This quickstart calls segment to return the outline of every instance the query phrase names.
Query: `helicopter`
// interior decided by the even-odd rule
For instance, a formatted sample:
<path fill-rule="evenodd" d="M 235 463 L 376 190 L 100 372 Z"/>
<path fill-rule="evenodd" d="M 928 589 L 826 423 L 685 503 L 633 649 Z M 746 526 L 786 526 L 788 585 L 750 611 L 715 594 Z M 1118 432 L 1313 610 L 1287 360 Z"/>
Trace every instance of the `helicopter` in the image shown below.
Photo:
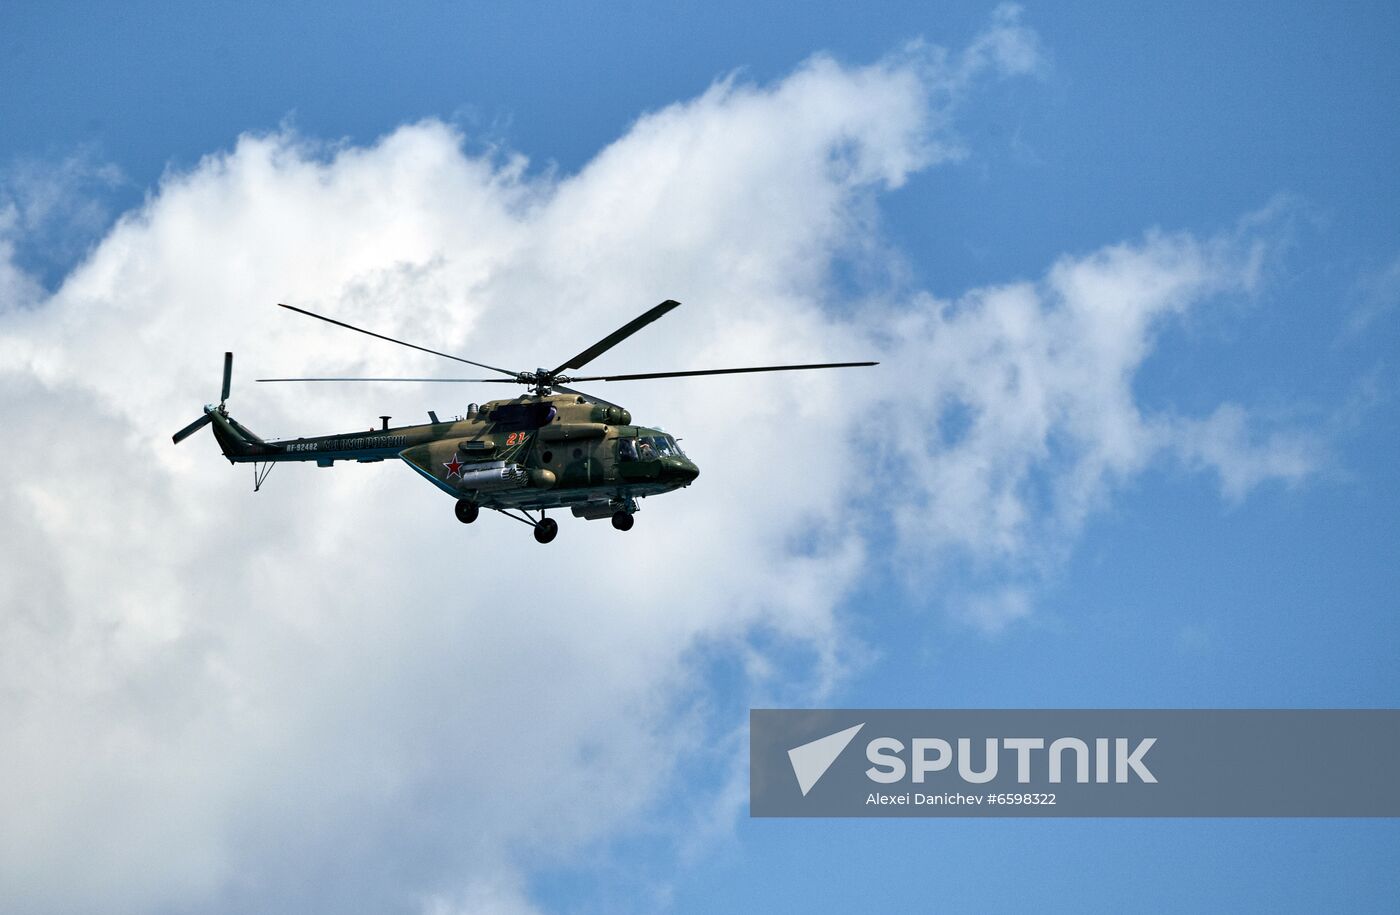
<path fill-rule="evenodd" d="M 278 307 L 375 338 L 497 373 L 503 377 L 477 378 L 342 377 L 258 378 L 259 383 L 316 382 L 352 382 L 503 383 L 524 385 L 528 390 L 517 397 L 469 405 L 465 414 L 444 422 L 431 410 L 426 424 L 390 427 L 390 416 L 380 416 L 381 428 L 347 433 L 265 441 L 229 415 L 233 354 L 225 352 L 220 403 L 205 405 L 201 416 L 171 436 L 176 445 L 208 424 L 228 461 L 253 464 L 256 492 L 277 463 L 312 460 L 320 467 L 331 467 L 338 461 L 370 463 L 396 457 L 454 500 L 457 520 L 470 525 L 485 508 L 533 527 L 534 538 L 543 545 L 556 539 L 559 524 L 545 512 L 568 508 L 574 517 L 590 520 L 610 518 L 614 529 L 630 531 L 641 499 L 686 488 L 698 478 L 699 468 L 682 450 L 676 438 L 657 427 L 635 424 L 629 410 L 571 387 L 574 383 L 611 382 L 684 377 L 875 366 L 873 361 L 766 366 L 585 376 L 569 375 L 679 306 L 679 302 L 668 298 L 551 370 L 513 371 L 427 348 L 291 305 Z"/>

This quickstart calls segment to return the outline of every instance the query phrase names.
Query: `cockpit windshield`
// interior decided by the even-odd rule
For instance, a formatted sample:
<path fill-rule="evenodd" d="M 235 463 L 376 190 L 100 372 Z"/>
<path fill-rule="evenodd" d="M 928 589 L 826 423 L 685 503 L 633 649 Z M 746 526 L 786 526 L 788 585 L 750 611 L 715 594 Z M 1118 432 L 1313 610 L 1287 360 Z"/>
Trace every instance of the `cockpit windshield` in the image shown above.
<path fill-rule="evenodd" d="M 638 436 L 633 445 L 632 440 L 621 440 L 619 444 L 619 456 L 625 460 L 638 460 L 647 461 L 671 456 L 685 458 L 684 453 L 673 437 L 663 433 Z"/>

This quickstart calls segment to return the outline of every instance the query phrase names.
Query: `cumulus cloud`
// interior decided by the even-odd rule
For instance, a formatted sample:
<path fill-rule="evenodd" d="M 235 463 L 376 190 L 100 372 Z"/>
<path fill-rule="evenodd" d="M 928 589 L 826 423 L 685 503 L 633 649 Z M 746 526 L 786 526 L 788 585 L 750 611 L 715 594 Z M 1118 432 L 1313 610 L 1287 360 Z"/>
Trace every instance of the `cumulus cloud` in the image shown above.
<path fill-rule="evenodd" d="M 990 632 L 1031 613 L 1027 588 L 1063 559 L 1087 517 L 1123 483 L 1158 459 L 1216 473 L 1225 496 L 1237 500 L 1264 480 L 1298 481 L 1317 463 L 1318 442 L 1294 430 L 1260 428 L 1239 404 L 1226 403 L 1203 419 L 1145 412 L 1131 386 L 1166 322 L 1203 303 L 1256 290 L 1266 247 L 1252 217 L 1211 239 L 1151 231 L 1141 240 L 1059 260 L 1041 279 L 973 290 L 953 302 L 922 295 L 894 306 L 886 317 L 895 332 L 882 353 L 894 377 L 910 380 L 891 397 L 869 392 L 893 427 L 883 450 L 889 477 L 901 480 L 901 497 L 892 511 L 904 566 L 926 581 L 932 568 L 958 563 L 957 587 L 975 590 L 960 603 L 961 615 Z"/>
<path fill-rule="evenodd" d="M 1 908 L 14 911 L 529 910 L 529 876 L 609 837 L 676 813 L 663 792 L 738 716 L 708 694 L 704 658 L 719 651 L 742 659 L 751 689 L 794 702 L 818 695 L 840 677 L 844 599 L 892 553 L 913 558 L 931 581 L 954 556 L 985 570 L 967 611 L 989 629 L 1029 615 L 1049 533 L 1067 550 L 1084 518 L 1122 481 L 1165 453 L 1218 470 L 1229 493 L 1306 471 L 1307 459 L 1231 404 L 1202 419 L 1144 415 L 1130 387 L 1162 321 L 1252 283 L 1253 250 L 1235 240 L 1159 234 L 1053 264 L 1042 279 L 971 291 L 954 302 L 915 292 L 846 299 L 830 280 L 837 259 L 872 256 L 873 196 L 959 152 L 948 114 L 976 77 L 1035 69 L 1035 43 L 1008 10 L 962 55 L 917 48 L 865 68 L 817 57 L 771 87 L 724 80 L 696 98 L 644 116 L 575 176 L 539 176 L 522 157 L 468 156 L 454 130 L 434 120 L 402 127 L 369 146 L 322 145 L 288 131 L 252 136 L 164 181 L 143 207 L 122 217 L 51 295 L 0 260 L 0 398 L 9 436 L 34 448 L 5 454 L 0 602 Z M 279 468 L 258 496 L 204 434 L 174 449 L 167 438 L 216 395 L 222 351 L 237 353 L 231 412 L 265 436 L 326 432 L 456 410 L 485 391 L 252 385 L 250 377 L 300 372 L 421 374 L 446 368 L 428 357 L 275 312 L 272 302 L 289 301 L 489 363 L 529 369 L 571 352 L 670 295 L 687 306 L 589 367 L 601 371 L 874 357 L 885 364 L 868 372 L 686 380 L 597 391 L 680 434 L 703 470 L 696 488 L 646 504 L 633 533 L 568 520 L 551 548 L 494 515 L 464 529 L 440 494 L 394 464 Z"/>

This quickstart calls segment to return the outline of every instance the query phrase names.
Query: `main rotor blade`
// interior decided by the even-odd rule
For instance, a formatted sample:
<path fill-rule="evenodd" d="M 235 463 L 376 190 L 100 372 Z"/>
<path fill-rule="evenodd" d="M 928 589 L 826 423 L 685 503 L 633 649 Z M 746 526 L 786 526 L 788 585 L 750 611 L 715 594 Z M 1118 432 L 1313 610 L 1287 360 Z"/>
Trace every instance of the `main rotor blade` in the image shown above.
<path fill-rule="evenodd" d="M 338 326 L 383 340 L 456 361 L 513 376 L 519 374 L 515 372 L 438 351 L 397 339 L 362 328 L 294 306 L 278 303 L 280 307 Z"/>
<path fill-rule="evenodd" d="M 423 382 L 446 383 L 519 383 L 517 378 L 499 378 L 481 379 L 426 377 L 419 378 L 407 377 L 298 377 L 294 378 L 263 378 L 255 379 L 258 383 L 277 382 Z"/>
<path fill-rule="evenodd" d="M 579 368 L 680 305 L 678 301 L 668 299 L 602 339 L 553 370 L 552 374 L 557 375 L 568 369 L 575 369 Z"/>
<path fill-rule="evenodd" d="M 233 356 L 232 352 L 226 352 L 224 360 L 223 379 L 221 397 L 221 403 L 227 401 L 230 395 L 231 385 L 231 379 Z"/>
<path fill-rule="evenodd" d="M 640 373 L 602 376 L 589 376 L 569 377 L 570 382 L 621 381 L 696 376 L 804 370 L 853 367 L 877 366 L 879 362 L 847 362 L 837 363 L 768 366 L 667 372 Z"/>
<path fill-rule="evenodd" d="M 212 421 L 210 413 L 206 413 L 173 435 L 172 440 L 175 445 L 179 443 L 200 429 L 205 425 Z"/>

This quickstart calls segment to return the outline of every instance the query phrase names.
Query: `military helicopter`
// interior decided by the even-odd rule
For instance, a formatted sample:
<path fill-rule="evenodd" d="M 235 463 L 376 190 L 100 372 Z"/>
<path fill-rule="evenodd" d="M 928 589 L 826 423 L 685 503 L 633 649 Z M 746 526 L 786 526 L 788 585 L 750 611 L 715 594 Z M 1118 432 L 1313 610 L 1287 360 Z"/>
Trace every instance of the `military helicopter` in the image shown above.
<path fill-rule="evenodd" d="M 632 529 L 639 499 L 688 487 L 700 473 L 674 437 L 658 428 L 636 425 L 628 409 L 570 387 L 577 382 L 610 382 L 697 376 L 873 366 L 876 362 L 846 362 L 584 376 L 569 375 L 681 304 L 667 299 L 553 369 L 538 368 L 532 372 L 511 371 L 424 347 L 290 305 L 280 307 L 345 329 L 504 375 L 488 378 L 336 377 L 258 378 L 257 382 L 421 382 L 521 384 L 529 389 L 518 397 L 470 405 L 465 414 L 444 422 L 431 410 L 428 424 L 389 427 L 390 416 L 381 416 L 381 428 L 369 431 L 264 441 L 228 414 L 233 354 L 225 353 L 221 400 L 205 406 L 201 416 L 172 436 L 176 445 L 208 424 L 230 463 L 253 463 L 255 492 L 278 462 L 314 460 L 319 467 L 332 467 L 336 461 L 377 462 L 395 456 L 456 501 L 455 514 L 462 523 L 473 523 L 484 507 L 531 526 L 538 543 L 549 543 L 557 537 L 558 525 L 546 510 L 568 508 L 575 517 L 592 520 L 608 518 L 620 532 Z"/>

